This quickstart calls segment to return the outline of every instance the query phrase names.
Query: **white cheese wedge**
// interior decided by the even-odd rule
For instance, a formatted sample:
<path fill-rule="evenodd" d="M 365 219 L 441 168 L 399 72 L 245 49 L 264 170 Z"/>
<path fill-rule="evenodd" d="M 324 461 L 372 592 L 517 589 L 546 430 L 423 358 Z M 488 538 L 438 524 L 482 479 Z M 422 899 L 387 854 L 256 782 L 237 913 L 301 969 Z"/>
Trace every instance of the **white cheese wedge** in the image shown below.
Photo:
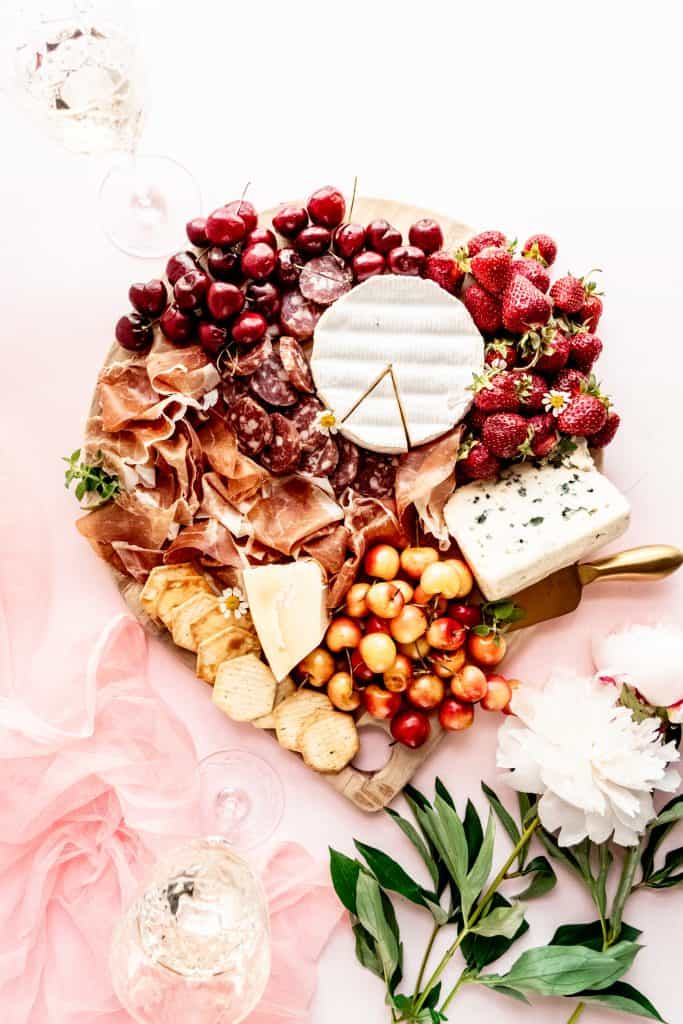
<path fill-rule="evenodd" d="M 326 588 L 321 568 L 313 559 L 303 559 L 292 563 L 248 568 L 243 571 L 243 581 L 253 622 L 264 653 L 276 680 L 281 681 L 298 662 L 320 643 L 327 627 Z"/>
<path fill-rule="evenodd" d="M 411 446 L 421 445 L 447 432 L 464 417 L 474 396 L 469 389 L 473 374 L 482 372 L 484 342 L 464 304 L 429 279 L 383 274 L 368 279 L 339 299 L 324 312 L 315 328 L 311 367 L 318 394 L 342 422 L 363 398 L 364 433 L 358 429 L 361 424 L 342 426 L 340 431 L 370 450 L 398 452 L 401 432 Z M 391 368 L 400 407 L 399 417 L 386 415 L 386 390 L 375 386 Z"/>
<path fill-rule="evenodd" d="M 595 468 L 556 467 L 548 466 L 539 468 L 525 464 L 508 471 L 499 482 L 478 481 L 457 489 L 445 507 L 446 524 L 470 566 L 485 597 L 496 601 L 539 581 L 555 571 L 577 562 L 624 533 L 628 525 L 630 509 L 626 498 Z"/>
<path fill-rule="evenodd" d="M 359 403 L 355 409 L 344 419 L 341 428 L 345 436 L 356 443 L 374 450 L 392 454 L 402 453 L 408 451 L 408 442 L 392 376 L 392 371 L 388 369 L 375 386 Z"/>

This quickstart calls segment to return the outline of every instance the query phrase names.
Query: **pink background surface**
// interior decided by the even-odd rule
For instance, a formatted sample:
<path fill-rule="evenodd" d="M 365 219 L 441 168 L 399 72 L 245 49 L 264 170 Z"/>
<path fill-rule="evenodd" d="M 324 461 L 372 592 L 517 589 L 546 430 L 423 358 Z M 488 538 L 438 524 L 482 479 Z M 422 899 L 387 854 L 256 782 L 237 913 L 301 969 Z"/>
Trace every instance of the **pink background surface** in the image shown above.
<path fill-rule="evenodd" d="M 598 371 L 625 422 L 606 458 L 606 471 L 633 503 L 633 524 L 619 547 L 658 542 L 683 544 L 680 509 L 683 487 L 680 453 L 680 303 L 683 269 L 679 243 L 683 230 L 667 130 L 667 102 L 672 102 L 667 34 L 662 32 L 648 87 L 657 99 L 649 111 L 628 72 L 628 57 L 636 52 L 635 30 L 622 39 L 623 61 L 585 70 L 580 101 L 602 89 L 604 108 L 598 123 L 586 119 L 570 165 L 566 151 L 532 172 L 512 161 L 505 174 L 482 157 L 489 137 L 484 121 L 495 112 L 497 92 L 484 84 L 479 117 L 467 112 L 452 143 L 451 53 L 434 9 L 418 25 L 400 24 L 394 46 L 410 47 L 410 74 L 432 82 L 425 107 L 397 109 L 388 102 L 380 120 L 364 107 L 368 87 L 380 83 L 378 67 L 341 87 L 333 68 L 350 68 L 361 7 L 349 3 L 325 53 L 313 44 L 315 6 L 301 3 L 301 45 L 309 55 L 305 78 L 294 68 L 285 105 L 272 106 L 281 44 L 294 30 L 283 7 L 272 8 L 268 38 L 260 43 L 258 61 L 224 46 L 234 26 L 227 6 L 203 3 L 188 26 L 186 9 L 164 7 L 165 33 L 157 33 L 161 3 L 140 3 L 150 81 L 149 117 L 142 150 L 166 152 L 189 165 L 201 183 L 205 210 L 239 194 L 249 178 L 255 205 L 265 207 L 331 181 L 347 189 L 357 173 L 361 192 L 422 203 L 478 227 L 499 226 L 514 237 L 544 229 L 560 240 L 559 272 L 602 266 L 606 308 L 600 331 L 606 346 Z M 47 516 L 45 577 L 31 581 L 35 601 L 55 602 L 87 627 L 104 624 L 122 605 L 109 573 L 73 528 L 77 504 L 64 490 L 62 457 L 78 446 L 92 388 L 132 280 L 153 276 L 162 267 L 128 258 L 108 245 L 98 226 L 94 191 L 104 165 L 63 153 L 7 106 L 2 106 L 3 138 L 0 361 L 3 399 L 0 408 L 0 530 L 27 502 L 40 504 Z M 284 778 L 288 805 L 277 839 L 296 838 L 322 858 L 330 844 L 349 852 L 354 835 L 412 861 L 390 820 L 359 813 L 265 735 L 231 723 L 211 705 L 209 691 L 157 644 L 151 645 L 151 674 L 158 691 L 189 726 L 200 756 L 228 746 L 241 746 L 268 757 Z M 556 664 L 590 670 L 590 636 L 625 622 L 682 618 L 683 573 L 655 585 L 605 584 L 590 589 L 575 616 L 542 627 L 505 666 L 508 674 L 543 680 Z M 649 995 L 670 1022 L 680 1018 L 678 993 L 671 981 L 680 962 L 681 892 L 664 897 L 637 895 L 627 919 L 645 930 L 646 946 L 629 978 Z M 379 983 L 355 965 L 350 932 L 340 928 L 322 958 L 314 1024 L 386 1020 Z M 470 732 L 446 741 L 414 780 L 427 789 L 439 773 L 461 802 L 470 794 L 481 808 L 479 779 L 494 782 L 495 717 L 481 714 Z M 481 992 L 465 990 L 452 1015 L 467 1024 L 490 1012 L 500 1024 L 565 1022 L 570 1006 L 546 1001 L 531 1010 Z M 572 880 L 563 875 L 557 893 L 529 910 L 533 944 L 542 943 L 561 922 L 591 919 L 588 904 Z M 575 104 L 572 71 L 559 56 L 554 96 L 533 103 L 536 118 L 550 124 L 559 104 Z M 254 85 L 241 135 L 232 134 L 233 119 L 219 96 L 242 80 Z M 368 13 L 364 53 L 384 44 L 385 4 Z M 409 909 L 400 908 L 412 951 L 426 923 Z M 514 119 L 500 125 L 502 152 L 519 152 Z M 260 32 L 264 20 L 244 8 L 241 38 Z M 474 39 L 486 26 L 472 14 L 460 29 Z M 8 464 L 18 467 L 23 484 L 8 490 Z M 351 108 L 358 111 L 353 133 L 340 134 Z M 474 56 L 464 56 L 462 74 L 479 72 Z M 593 11 L 597 33 L 608 37 L 610 25 Z M 585 1014 L 587 1024 L 614 1018 L 592 1009 Z M 506 63 L 502 41 L 488 66 Z M 500 39 L 520 30 L 520 25 L 502 25 Z M 310 89 L 316 79 L 325 82 L 324 95 Z M 55 660 L 62 654 L 58 635 L 53 639 Z M 537 25 L 529 30 L 538 44 L 543 37 Z M 203 55 L 188 66 L 187 52 Z"/>

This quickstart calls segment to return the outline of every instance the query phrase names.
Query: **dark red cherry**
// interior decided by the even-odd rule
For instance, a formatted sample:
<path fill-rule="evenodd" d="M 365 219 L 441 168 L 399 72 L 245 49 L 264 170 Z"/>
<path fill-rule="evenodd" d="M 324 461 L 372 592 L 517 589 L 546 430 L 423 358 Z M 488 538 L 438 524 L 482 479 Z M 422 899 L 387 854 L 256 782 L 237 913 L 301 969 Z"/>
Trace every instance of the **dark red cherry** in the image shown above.
<path fill-rule="evenodd" d="M 206 221 L 205 229 L 208 242 L 214 245 L 232 245 L 242 240 L 247 232 L 245 221 L 238 215 L 225 207 L 220 207 L 209 215 Z"/>
<path fill-rule="evenodd" d="M 352 268 L 356 281 L 361 282 L 372 276 L 384 273 L 385 267 L 385 259 L 380 253 L 372 251 L 363 251 L 355 255 L 352 260 Z"/>
<path fill-rule="evenodd" d="M 176 281 L 174 288 L 174 296 L 177 306 L 182 310 L 187 311 L 195 309 L 202 304 L 211 282 L 209 277 L 202 269 L 197 269 L 188 272 Z"/>
<path fill-rule="evenodd" d="M 197 263 L 195 255 L 187 251 L 177 253 L 170 257 L 166 265 L 166 277 L 172 286 L 178 279 L 190 270 L 197 268 Z"/>
<path fill-rule="evenodd" d="M 258 243 L 263 243 L 274 249 L 277 249 L 277 240 L 274 232 L 267 228 L 263 227 L 258 227 L 247 235 L 245 242 L 245 249 Z"/>
<path fill-rule="evenodd" d="M 244 199 L 230 201 L 226 206 L 225 209 L 232 213 L 237 214 L 243 221 L 245 225 L 247 234 L 251 232 L 257 227 L 258 221 L 258 214 L 252 203 Z"/>
<path fill-rule="evenodd" d="M 347 260 L 351 259 L 355 254 L 361 251 L 365 243 L 366 235 L 366 230 L 362 225 L 354 223 L 347 223 L 339 226 L 335 231 L 333 237 L 333 246 L 336 252 L 343 258 Z"/>
<path fill-rule="evenodd" d="M 428 255 L 440 249 L 443 244 L 443 233 L 441 227 L 434 219 L 428 218 L 422 218 L 410 226 L 409 233 L 409 240 L 410 244 L 419 248 Z"/>
<path fill-rule="evenodd" d="M 288 239 L 293 239 L 304 228 L 308 225 L 308 213 L 304 207 L 292 205 L 284 205 L 272 219 L 273 226 L 279 234 Z"/>
<path fill-rule="evenodd" d="M 210 314 L 216 320 L 227 320 L 240 311 L 244 304 L 244 294 L 236 285 L 226 282 L 213 282 L 207 291 L 207 303 Z"/>
<path fill-rule="evenodd" d="M 121 317 L 116 324 L 115 333 L 117 342 L 124 348 L 131 351 L 143 351 L 151 346 L 153 339 L 153 330 L 150 322 L 135 311 L 128 315 Z"/>
<path fill-rule="evenodd" d="M 387 260 L 388 270 L 394 274 L 408 276 L 419 276 L 424 266 L 425 260 L 425 254 L 421 249 L 412 245 L 407 246 L 399 246 L 393 249 L 388 253 Z"/>
<path fill-rule="evenodd" d="M 207 321 L 201 320 L 198 325 L 198 340 L 201 347 L 209 354 L 215 356 L 228 341 L 228 333 L 226 328 L 217 324 Z"/>
<path fill-rule="evenodd" d="M 278 318 L 281 306 L 281 298 L 278 289 L 270 281 L 258 282 L 251 281 L 246 290 L 246 301 L 251 309 L 263 315 L 269 322 Z"/>
<path fill-rule="evenodd" d="M 247 311 L 242 312 L 236 317 L 231 330 L 232 337 L 234 341 L 245 344 L 252 344 L 260 340 L 265 334 L 267 327 L 267 322 L 264 316 L 257 312 Z"/>
<path fill-rule="evenodd" d="M 131 303 L 137 312 L 144 316 L 153 317 L 158 317 L 167 305 L 167 291 L 165 283 L 158 279 L 153 279 L 145 283 L 135 283 L 130 286 L 128 295 Z"/>
<path fill-rule="evenodd" d="M 179 345 L 187 344 L 195 331 L 196 319 L 184 312 L 175 305 L 170 305 L 160 317 L 160 327 L 165 337 L 174 344 Z"/>
<path fill-rule="evenodd" d="M 186 227 L 186 231 L 189 241 L 194 245 L 198 247 L 204 247 L 209 243 L 206 234 L 206 218 L 198 217 L 187 222 Z"/>
<path fill-rule="evenodd" d="M 369 248 L 377 252 L 384 254 L 388 253 L 391 249 L 401 245 L 402 239 L 401 233 L 385 219 L 381 218 L 372 221 L 367 227 L 366 241 Z"/>
<path fill-rule="evenodd" d="M 333 228 L 340 224 L 343 220 L 346 208 L 343 194 L 337 189 L 331 186 L 326 186 L 319 189 L 310 196 L 307 205 L 307 209 L 312 221 L 327 228 Z"/>
<path fill-rule="evenodd" d="M 277 251 L 276 258 L 276 278 L 284 285 L 293 285 L 298 282 L 302 265 L 300 256 L 293 248 L 283 247 Z"/>
<path fill-rule="evenodd" d="M 298 252 L 303 256 L 307 258 L 314 257 L 322 254 L 328 250 L 331 240 L 331 232 L 325 227 L 318 225 L 312 225 L 303 229 L 295 238 L 294 244 Z"/>
<path fill-rule="evenodd" d="M 277 260 L 275 249 L 264 242 L 258 242 L 243 250 L 241 258 L 241 270 L 246 277 L 258 280 L 263 280 L 269 277 L 274 271 Z"/>
<path fill-rule="evenodd" d="M 214 278 L 221 281 L 228 281 L 239 284 L 243 278 L 240 263 L 240 252 L 233 249 L 224 249 L 218 246 L 214 246 L 207 253 L 207 264 L 209 271 Z"/>

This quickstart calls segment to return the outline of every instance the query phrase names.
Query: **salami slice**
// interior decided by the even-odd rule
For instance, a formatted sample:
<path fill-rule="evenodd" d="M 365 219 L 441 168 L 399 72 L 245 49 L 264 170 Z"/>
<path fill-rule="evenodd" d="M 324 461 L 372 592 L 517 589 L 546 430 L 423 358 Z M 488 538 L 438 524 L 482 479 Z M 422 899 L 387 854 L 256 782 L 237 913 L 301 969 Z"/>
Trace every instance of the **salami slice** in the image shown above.
<path fill-rule="evenodd" d="M 380 498 L 389 496 L 393 492 L 396 470 L 395 462 L 389 457 L 385 457 L 372 453 L 366 453 L 361 461 L 354 484 L 354 489 L 364 496 Z"/>
<path fill-rule="evenodd" d="M 330 479 L 331 485 L 337 494 L 355 482 L 358 471 L 360 458 L 357 446 L 349 440 L 343 437 L 338 439 L 339 455 L 339 462 L 336 470 Z"/>
<path fill-rule="evenodd" d="M 316 477 L 328 477 L 336 470 L 340 455 L 338 446 L 333 438 L 328 436 L 323 446 L 311 452 L 304 453 L 299 466 L 300 471 Z"/>
<path fill-rule="evenodd" d="M 329 305 L 351 289 L 353 282 L 353 276 L 350 268 L 346 266 L 342 260 L 330 253 L 310 260 L 302 269 L 299 280 L 299 288 L 304 297 L 319 305 Z"/>
<path fill-rule="evenodd" d="M 231 375 L 243 377 L 252 375 L 266 360 L 272 353 L 272 345 L 269 337 L 264 337 L 261 341 L 236 353 L 233 359 L 225 361 Z"/>
<path fill-rule="evenodd" d="M 221 387 L 223 398 L 228 407 L 232 406 L 238 399 L 248 394 L 248 383 L 245 379 L 231 376 L 223 379 Z"/>
<path fill-rule="evenodd" d="M 279 354 L 290 381 L 298 390 L 310 394 L 315 392 L 311 371 L 303 350 L 296 339 L 286 335 L 281 337 L 279 345 Z"/>
<path fill-rule="evenodd" d="M 270 445 L 261 452 L 261 461 L 265 468 L 276 474 L 291 472 L 296 468 L 302 451 L 301 442 L 298 432 L 292 421 L 276 411 L 271 417 L 273 436 Z"/>
<path fill-rule="evenodd" d="M 282 407 L 287 407 L 295 404 L 298 399 L 298 393 L 289 381 L 287 373 L 278 354 L 273 351 L 255 372 L 250 381 L 250 388 L 261 399 L 271 405 Z"/>
<path fill-rule="evenodd" d="M 315 326 L 321 314 L 322 310 L 309 301 L 298 291 L 293 290 L 284 294 L 282 298 L 282 306 L 280 316 L 280 321 L 283 332 L 301 341 L 309 340 L 313 335 Z"/>
<path fill-rule="evenodd" d="M 306 398 L 299 403 L 291 414 L 291 418 L 298 431 L 304 452 L 310 452 L 316 450 L 324 445 L 328 437 L 327 433 L 317 426 L 317 420 L 324 407 L 316 398 Z"/>
<path fill-rule="evenodd" d="M 267 445 L 271 442 L 273 435 L 273 428 L 270 414 L 251 397 L 246 395 L 237 399 L 230 407 L 228 413 L 228 422 L 235 432 L 240 448 L 250 455 L 256 455 Z"/>

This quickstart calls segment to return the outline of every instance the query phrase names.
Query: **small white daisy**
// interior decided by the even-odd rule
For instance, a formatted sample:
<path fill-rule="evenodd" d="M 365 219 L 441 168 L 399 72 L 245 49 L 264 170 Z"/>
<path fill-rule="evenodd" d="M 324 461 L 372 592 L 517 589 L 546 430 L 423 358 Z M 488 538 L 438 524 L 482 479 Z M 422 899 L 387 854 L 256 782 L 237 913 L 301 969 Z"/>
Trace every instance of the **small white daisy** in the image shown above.
<path fill-rule="evenodd" d="M 542 401 L 545 411 L 551 413 L 557 418 L 567 406 L 572 396 L 568 392 L 554 389 L 550 389 L 543 397 Z"/>
<path fill-rule="evenodd" d="M 221 593 L 219 600 L 219 608 L 223 615 L 228 619 L 234 618 L 238 620 L 248 613 L 248 604 L 241 589 L 237 587 L 227 588 Z"/>
<path fill-rule="evenodd" d="M 314 422 L 316 428 L 327 435 L 336 434 L 338 429 L 338 422 L 333 410 L 325 409 L 319 412 Z"/>

